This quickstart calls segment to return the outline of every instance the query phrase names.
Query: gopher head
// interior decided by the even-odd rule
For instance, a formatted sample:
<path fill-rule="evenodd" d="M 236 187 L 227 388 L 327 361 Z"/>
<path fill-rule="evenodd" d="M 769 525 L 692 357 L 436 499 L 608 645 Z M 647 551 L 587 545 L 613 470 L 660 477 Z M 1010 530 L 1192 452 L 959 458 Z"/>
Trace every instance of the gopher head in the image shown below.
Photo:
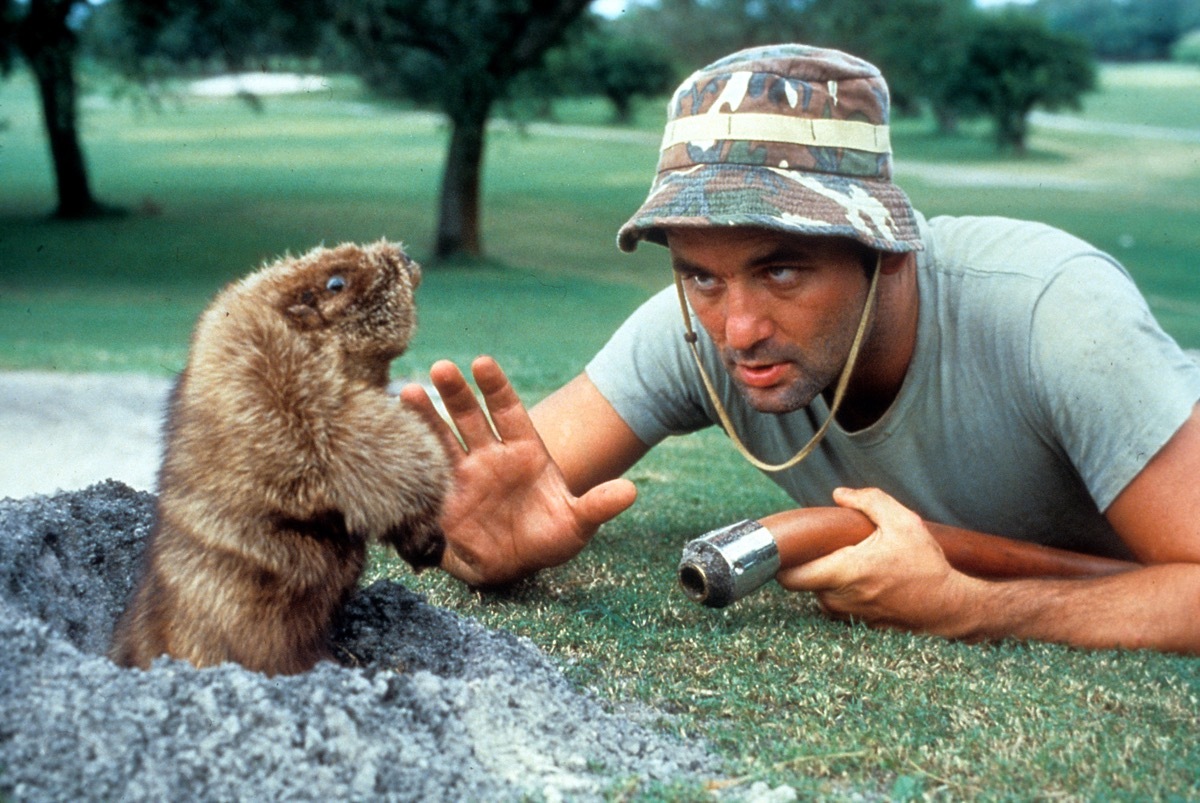
<path fill-rule="evenodd" d="M 369 246 L 343 244 L 331 249 L 317 248 L 297 259 L 281 261 L 272 267 L 279 270 L 276 304 L 289 325 L 302 332 L 324 333 L 337 339 L 344 353 L 353 358 L 388 361 L 403 353 L 411 340 L 416 324 L 414 292 L 421 280 L 421 269 L 398 245 L 382 240 Z"/>

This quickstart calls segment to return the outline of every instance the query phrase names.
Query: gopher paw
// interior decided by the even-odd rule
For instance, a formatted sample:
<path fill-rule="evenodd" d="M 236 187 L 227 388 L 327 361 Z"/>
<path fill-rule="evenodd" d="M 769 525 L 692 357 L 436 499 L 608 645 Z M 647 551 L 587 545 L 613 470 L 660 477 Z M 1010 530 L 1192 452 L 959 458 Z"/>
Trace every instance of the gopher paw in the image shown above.
<path fill-rule="evenodd" d="M 417 571 L 440 565 L 445 550 L 446 542 L 443 532 L 436 521 L 422 524 L 403 524 L 388 532 L 385 539 L 391 543 L 401 557 Z"/>

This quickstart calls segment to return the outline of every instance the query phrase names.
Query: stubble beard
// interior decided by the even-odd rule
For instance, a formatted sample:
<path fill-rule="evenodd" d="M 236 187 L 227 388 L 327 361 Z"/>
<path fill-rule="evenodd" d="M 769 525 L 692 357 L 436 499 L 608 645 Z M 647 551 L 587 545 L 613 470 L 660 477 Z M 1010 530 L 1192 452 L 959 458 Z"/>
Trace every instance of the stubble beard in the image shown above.
<path fill-rule="evenodd" d="M 825 328 L 827 334 L 804 348 L 789 342 L 763 341 L 746 350 L 738 350 L 721 347 L 719 351 L 724 367 L 743 398 L 759 413 L 782 415 L 805 408 L 820 394 L 828 390 L 830 399 L 847 363 L 862 316 L 867 315 L 866 325 L 868 336 L 873 330 L 878 309 L 865 309 L 866 301 L 865 297 L 839 320 Z M 734 369 L 738 363 L 760 364 L 787 363 L 794 376 L 790 381 L 770 388 L 750 387 L 739 380 Z"/>
<path fill-rule="evenodd" d="M 829 345 L 806 354 L 795 348 L 766 343 L 744 351 L 722 349 L 721 358 L 740 394 L 758 412 L 780 415 L 790 413 L 808 406 L 821 392 L 836 385 L 849 350 L 849 342 L 842 347 L 832 349 L 832 354 L 842 354 L 841 360 L 832 356 Z M 738 380 L 733 367 L 738 363 L 786 363 L 795 376 L 785 384 L 767 388 L 749 387 Z"/>

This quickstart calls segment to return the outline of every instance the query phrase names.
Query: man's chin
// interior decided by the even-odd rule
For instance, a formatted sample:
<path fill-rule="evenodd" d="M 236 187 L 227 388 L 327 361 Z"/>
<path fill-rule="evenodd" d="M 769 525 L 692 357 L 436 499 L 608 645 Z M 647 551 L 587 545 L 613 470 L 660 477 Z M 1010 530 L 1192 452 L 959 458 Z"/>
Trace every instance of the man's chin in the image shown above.
<path fill-rule="evenodd" d="M 751 408 L 760 413 L 778 415 L 783 415 L 803 408 L 810 402 L 815 394 L 805 396 L 788 387 L 762 388 L 755 388 L 734 382 L 740 393 Z"/>

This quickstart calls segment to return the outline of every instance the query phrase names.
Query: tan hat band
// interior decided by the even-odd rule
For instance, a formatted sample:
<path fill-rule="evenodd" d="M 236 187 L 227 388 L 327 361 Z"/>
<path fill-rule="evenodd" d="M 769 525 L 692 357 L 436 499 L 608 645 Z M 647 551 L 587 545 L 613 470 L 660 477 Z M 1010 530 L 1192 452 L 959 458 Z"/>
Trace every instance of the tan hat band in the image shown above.
<path fill-rule="evenodd" d="M 667 123 L 661 149 L 665 151 L 674 145 L 691 142 L 707 142 L 729 140 L 787 143 L 806 146 L 848 149 L 876 153 L 891 153 L 889 126 L 848 120 L 802 118 L 788 115 L 753 113 L 716 113 L 710 112 L 673 120 Z"/>

